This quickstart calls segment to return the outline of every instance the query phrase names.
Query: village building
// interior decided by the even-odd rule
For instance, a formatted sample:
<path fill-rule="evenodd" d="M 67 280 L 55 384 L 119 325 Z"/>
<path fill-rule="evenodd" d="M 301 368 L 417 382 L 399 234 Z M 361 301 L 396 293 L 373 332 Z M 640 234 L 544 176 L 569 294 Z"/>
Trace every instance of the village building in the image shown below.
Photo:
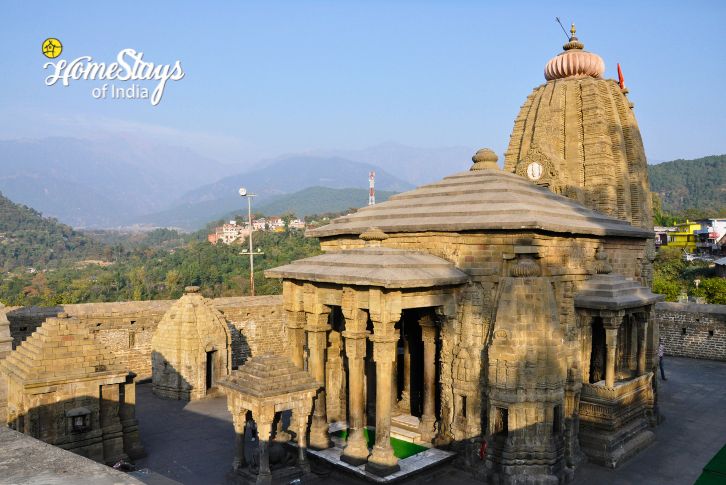
<path fill-rule="evenodd" d="M 242 225 L 238 225 L 235 220 L 232 220 L 221 226 L 216 227 L 213 233 L 208 234 L 208 241 L 212 244 L 216 244 L 220 242 L 227 245 L 234 243 L 242 243 L 245 238 L 249 236 L 249 228 Z"/>

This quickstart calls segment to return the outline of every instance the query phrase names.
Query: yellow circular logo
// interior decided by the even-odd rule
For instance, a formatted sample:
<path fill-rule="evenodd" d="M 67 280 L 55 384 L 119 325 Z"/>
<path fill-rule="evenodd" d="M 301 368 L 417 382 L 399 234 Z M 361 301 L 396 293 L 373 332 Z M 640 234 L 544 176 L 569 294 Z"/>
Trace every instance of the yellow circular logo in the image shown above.
<path fill-rule="evenodd" d="M 42 52 L 46 57 L 50 58 L 54 58 L 58 57 L 61 53 L 63 48 L 62 43 L 58 39 L 54 38 L 48 38 L 42 42 Z"/>

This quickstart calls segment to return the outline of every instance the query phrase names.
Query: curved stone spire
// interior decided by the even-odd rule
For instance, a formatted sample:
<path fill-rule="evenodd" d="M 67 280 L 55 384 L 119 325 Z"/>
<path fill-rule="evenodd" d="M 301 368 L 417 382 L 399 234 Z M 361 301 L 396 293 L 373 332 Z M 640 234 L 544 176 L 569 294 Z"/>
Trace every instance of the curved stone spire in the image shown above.
<path fill-rule="evenodd" d="M 564 51 L 548 63 L 546 70 L 547 82 L 535 88 L 523 104 L 514 124 L 505 158 L 504 170 L 521 176 L 556 193 L 572 198 L 590 208 L 647 229 L 652 229 L 652 215 L 646 158 L 638 125 L 630 102 L 616 80 L 602 78 L 604 65 L 599 57 L 583 50 L 583 45 L 574 34 L 573 26 L 573 35 L 564 46 Z"/>
<path fill-rule="evenodd" d="M 198 286 L 189 286 L 182 297 L 171 305 L 160 321 L 152 338 L 152 378 L 153 392 L 163 398 L 190 400 L 202 398 L 214 387 L 218 378 L 228 375 L 231 368 L 231 335 L 224 317 L 199 291 Z M 210 369 L 212 382 L 207 382 L 208 366 Z"/>
<path fill-rule="evenodd" d="M 605 65 L 603 59 L 598 55 L 584 50 L 584 45 L 575 35 L 575 26 L 573 22 L 571 29 L 571 36 L 568 42 L 562 46 L 564 51 L 548 61 L 544 71 L 545 79 L 549 81 L 559 79 L 574 77 L 586 77 L 601 78 L 605 70 Z"/>

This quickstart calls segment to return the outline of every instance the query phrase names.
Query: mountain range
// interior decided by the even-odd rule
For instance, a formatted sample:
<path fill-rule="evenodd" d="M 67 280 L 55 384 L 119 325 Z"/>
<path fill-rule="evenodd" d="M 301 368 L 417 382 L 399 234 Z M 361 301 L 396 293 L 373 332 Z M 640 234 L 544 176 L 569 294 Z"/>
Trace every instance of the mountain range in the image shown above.
<path fill-rule="evenodd" d="M 187 149 L 136 139 L 123 138 L 86 140 L 56 137 L 34 140 L 0 140 L 0 190 L 13 200 L 27 205 L 76 228 L 115 228 L 140 224 L 193 230 L 246 204 L 237 194 L 238 188 L 243 185 L 256 194 L 255 205 L 271 202 L 274 198 L 312 187 L 367 189 L 369 172 L 375 169 L 377 191 L 399 192 L 464 168 L 469 164 L 469 149 L 458 147 L 424 149 L 389 143 L 361 150 L 320 151 L 287 155 L 255 163 L 223 164 Z M 242 172 L 241 166 L 254 167 Z"/>
<path fill-rule="evenodd" d="M 122 221 L 165 208 L 182 193 L 231 173 L 234 169 L 184 148 L 120 138 L 99 140 L 85 140 L 58 137 L 35 140 L 0 140 L 0 190 L 13 201 L 24 204 L 74 227 L 107 227 L 119 225 Z"/>

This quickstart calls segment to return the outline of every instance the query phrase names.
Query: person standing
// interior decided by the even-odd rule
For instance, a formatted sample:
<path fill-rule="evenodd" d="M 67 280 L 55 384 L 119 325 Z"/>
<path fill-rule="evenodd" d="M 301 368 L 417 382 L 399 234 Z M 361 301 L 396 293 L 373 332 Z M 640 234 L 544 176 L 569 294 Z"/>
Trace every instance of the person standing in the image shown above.
<path fill-rule="evenodd" d="M 665 348 L 664 343 L 662 338 L 659 339 L 659 344 L 657 349 L 657 353 L 659 360 L 659 364 L 661 376 L 662 380 L 667 380 L 667 379 L 664 372 L 664 366 L 663 364 Z"/>

